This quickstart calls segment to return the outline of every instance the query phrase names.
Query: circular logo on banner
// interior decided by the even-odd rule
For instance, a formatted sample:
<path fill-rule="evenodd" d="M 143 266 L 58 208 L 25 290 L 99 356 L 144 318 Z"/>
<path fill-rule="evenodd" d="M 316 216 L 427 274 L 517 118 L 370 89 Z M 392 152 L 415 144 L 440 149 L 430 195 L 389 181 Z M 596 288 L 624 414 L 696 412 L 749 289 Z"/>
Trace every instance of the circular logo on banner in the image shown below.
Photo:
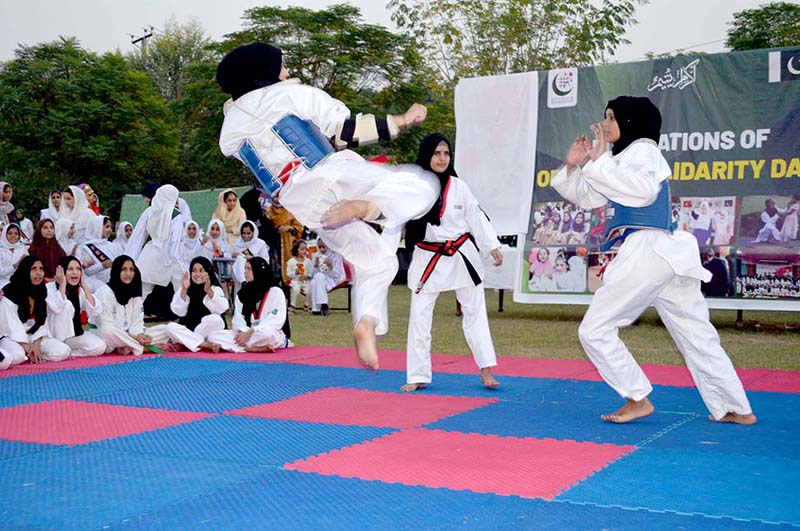
<path fill-rule="evenodd" d="M 798 67 L 793 66 L 793 64 L 796 58 L 795 55 L 788 60 L 787 65 L 787 69 L 791 74 L 796 75 L 800 74 L 800 69 L 796 68 Z"/>
<path fill-rule="evenodd" d="M 571 71 L 562 71 L 552 78 L 552 91 L 558 96 L 566 96 L 574 89 L 575 85 L 573 74 Z"/>

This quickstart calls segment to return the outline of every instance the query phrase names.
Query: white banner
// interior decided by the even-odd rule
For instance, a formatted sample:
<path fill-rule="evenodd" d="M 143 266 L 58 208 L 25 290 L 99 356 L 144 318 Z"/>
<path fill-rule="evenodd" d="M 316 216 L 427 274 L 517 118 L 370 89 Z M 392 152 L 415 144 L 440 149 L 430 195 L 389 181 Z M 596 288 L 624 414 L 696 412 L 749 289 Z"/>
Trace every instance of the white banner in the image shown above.
<path fill-rule="evenodd" d="M 456 138 L 455 155 L 455 168 L 460 178 L 467 182 L 499 235 L 526 233 L 530 213 L 534 176 L 537 139 L 538 107 L 538 72 L 531 72 L 505 76 L 462 79 L 455 89 Z"/>

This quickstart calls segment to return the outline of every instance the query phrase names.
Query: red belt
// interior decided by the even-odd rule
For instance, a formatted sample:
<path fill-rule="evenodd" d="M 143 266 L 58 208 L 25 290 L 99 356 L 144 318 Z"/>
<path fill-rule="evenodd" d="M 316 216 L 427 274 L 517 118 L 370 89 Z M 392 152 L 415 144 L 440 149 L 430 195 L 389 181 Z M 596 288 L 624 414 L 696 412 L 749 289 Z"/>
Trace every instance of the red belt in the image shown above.
<path fill-rule="evenodd" d="M 454 240 L 448 240 L 444 242 L 430 242 L 422 241 L 417 243 L 416 246 L 424 250 L 429 251 L 434 253 L 424 270 L 417 287 L 414 293 L 419 293 L 433 272 L 439 260 L 443 256 L 454 256 L 457 252 L 461 255 L 467 269 L 475 285 L 480 284 L 482 280 L 472 264 L 459 250 L 462 245 L 472 238 L 471 233 L 466 233 Z"/>

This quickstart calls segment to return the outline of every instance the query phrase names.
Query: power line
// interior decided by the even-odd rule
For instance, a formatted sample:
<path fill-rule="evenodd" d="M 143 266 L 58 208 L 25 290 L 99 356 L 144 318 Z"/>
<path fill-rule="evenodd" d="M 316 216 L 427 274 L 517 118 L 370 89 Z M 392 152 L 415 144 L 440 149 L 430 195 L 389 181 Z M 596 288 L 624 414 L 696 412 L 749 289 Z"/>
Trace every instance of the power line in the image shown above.
<path fill-rule="evenodd" d="M 674 52 L 694 49 L 712 44 L 714 44 L 728 40 L 723 38 L 724 39 L 719 39 L 702 43 L 696 44 L 690 46 L 684 47 L 679 47 L 669 51 L 656 54 L 656 53 L 652 54 L 655 56 L 662 56 L 667 54 L 671 54 Z M 645 56 L 640 58 L 634 60 L 634 61 L 643 60 L 649 59 L 649 57 Z"/>

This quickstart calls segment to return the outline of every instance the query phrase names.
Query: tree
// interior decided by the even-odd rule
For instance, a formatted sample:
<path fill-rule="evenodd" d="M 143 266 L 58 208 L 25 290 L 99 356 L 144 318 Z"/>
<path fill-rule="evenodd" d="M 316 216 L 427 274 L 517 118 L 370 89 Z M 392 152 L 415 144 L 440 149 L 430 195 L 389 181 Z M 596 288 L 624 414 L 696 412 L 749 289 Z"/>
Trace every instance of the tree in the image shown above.
<path fill-rule="evenodd" d="M 26 205 L 46 205 L 48 190 L 72 183 L 89 182 L 104 200 L 103 207 L 115 211 L 124 193 L 138 192 L 143 181 L 165 178 L 176 171 L 177 136 L 172 117 L 163 99 L 154 91 L 147 76 L 128 67 L 121 55 L 108 53 L 100 56 L 82 49 L 74 38 L 62 38 L 55 42 L 20 47 L 12 60 L 0 66 L 0 173 L 15 186 L 15 195 Z"/>
<path fill-rule="evenodd" d="M 800 5 L 783 2 L 776 2 L 753 9 L 745 10 L 734 14 L 734 19 L 729 24 L 728 38 L 725 44 L 733 51 L 738 51 L 767 48 L 794 46 L 800 44 Z"/>
<path fill-rule="evenodd" d="M 161 95 L 169 101 L 179 100 L 183 95 L 183 91 L 188 79 L 188 69 L 194 65 L 215 57 L 215 54 L 211 47 L 212 43 L 201 24 L 196 20 L 180 26 L 173 17 L 164 22 L 164 29 L 155 34 L 145 47 L 127 56 L 128 61 L 132 68 L 146 72 Z"/>
<path fill-rule="evenodd" d="M 506 74 L 563 67 L 583 66 L 603 62 L 620 44 L 627 43 L 623 36 L 626 27 L 636 22 L 633 17 L 636 4 L 644 4 L 649 0 L 606 0 L 600 5 L 592 0 L 389 0 L 393 21 L 423 44 L 423 53 L 434 67 L 443 83 L 452 86 L 462 77 Z"/>

